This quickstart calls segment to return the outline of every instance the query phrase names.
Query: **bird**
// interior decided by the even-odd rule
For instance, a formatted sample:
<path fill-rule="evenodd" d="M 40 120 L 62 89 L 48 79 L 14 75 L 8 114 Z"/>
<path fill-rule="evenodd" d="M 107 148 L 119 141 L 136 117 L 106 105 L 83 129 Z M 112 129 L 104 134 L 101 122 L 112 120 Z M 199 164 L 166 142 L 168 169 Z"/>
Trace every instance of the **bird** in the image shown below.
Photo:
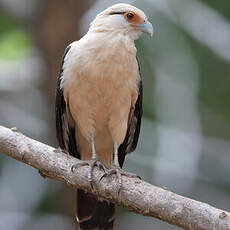
<path fill-rule="evenodd" d="M 88 31 L 80 40 L 72 42 L 66 49 L 63 56 L 60 73 L 57 80 L 56 101 L 55 105 L 56 121 L 56 130 L 58 142 L 61 149 L 68 152 L 72 156 L 82 160 L 82 163 L 75 165 L 71 168 L 74 173 L 77 167 L 88 165 L 88 180 L 93 190 L 93 171 L 94 167 L 98 167 L 105 172 L 103 178 L 116 173 L 118 184 L 118 194 L 122 188 L 122 176 L 135 176 L 134 174 L 128 173 L 121 169 L 123 165 L 126 155 L 132 152 L 136 149 L 140 131 L 142 114 L 142 106 L 143 90 L 139 64 L 136 56 L 137 50 L 134 42 L 142 33 L 153 34 L 153 27 L 143 11 L 129 4 L 120 3 L 112 6 L 99 13 L 91 23 Z M 77 205 L 76 210 L 76 218 L 79 229 L 88 230 L 95 229 L 104 230 L 113 229 L 115 207 L 113 203 L 97 198 L 97 197 L 78 188 L 76 201 Z"/>

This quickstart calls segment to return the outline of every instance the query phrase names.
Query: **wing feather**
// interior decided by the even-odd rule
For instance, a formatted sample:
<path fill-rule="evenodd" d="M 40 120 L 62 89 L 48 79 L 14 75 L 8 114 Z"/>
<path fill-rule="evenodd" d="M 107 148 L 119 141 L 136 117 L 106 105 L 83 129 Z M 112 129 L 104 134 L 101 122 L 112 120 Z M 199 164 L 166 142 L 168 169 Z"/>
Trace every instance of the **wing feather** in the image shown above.
<path fill-rule="evenodd" d="M 65 58 L 71 47 L 72 46 L 68 46 L 65 51 L 63 57 L 62 61 L 61 70 L 57 81 L 56 100 L 55 108 L 56 116 L 56 129 L 57 137 L 59 144 L 60 148 L 68 151 L 71 155 L 75 157 L 80 158 L 80 155 L 77 149 L 77 145 L 75 135 L 75 123 L 74 123 L 70 112 L 68 108 L 69 108 L 64 98 L 63 89 L 61 86 L 61 82 L 63 75 L 63 66 L 65 62 Z"/>
<path fill-rule="evenodd" d="M 126 136 L 123 143 L 120 146 L 118 150 L 118 157 L 120 166 L 122 167 L 126 154 L 133 152 L 136 148 L 138 142 L 140 131 L 142 115 L 143 111 L 142 107 L 143 93 L 142 80 L 140 80 L 138 87 L 138 98 L 136 102 L 135 107 L 130 109 L 130 115 Z M 140 66 L 138 61 L 137 59 L 139 69 L 140 79 L 141 77 Z"/>

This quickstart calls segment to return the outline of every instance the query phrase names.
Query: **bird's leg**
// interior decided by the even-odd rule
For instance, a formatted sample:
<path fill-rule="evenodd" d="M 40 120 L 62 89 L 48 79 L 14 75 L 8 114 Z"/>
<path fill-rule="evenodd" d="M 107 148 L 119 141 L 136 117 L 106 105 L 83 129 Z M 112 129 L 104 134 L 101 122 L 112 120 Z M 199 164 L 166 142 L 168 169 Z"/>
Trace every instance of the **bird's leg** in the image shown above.
<path fill-rule="evenodd" d="M 103 164 L 101 163 L 97 157 L 95 146 L 94 134 L 93 136 L 92 134 L 91 139 L 91 144 L 92 152 L 92 156 L 91 160 L 89 164 L 88 179 L 92 189 L 93 189 L 92 177 L 93 169 L 96 165 L 97 166 L 105 172 L 105 168 Z"/>
<path fill-rule="evenodd" d="M 124 172 L 126 171 L 122 170 L 119 164 L 118 157 L 118 145 L 116 141 L 114 144 L 114 161 L 112 166 L 110 170 L 102 176 L 100 180 L 101 180 L 105 177 L 115 174 L 117 175 L 118 181 L 118 194 L 120 193 L 122 185 L 122 177 L 123 175 L 129 177 L 133 178 L 137 178 L 141 179 L 140 177 L 132 173 Z"/>
<path fill-rule="evenodd" d="M 72 171 L 73 172 L 77 167 L 82 166 L 88 165 L 89 167 L 88 176 L 88 180 L 90 184 L 92 189 L 93 189 L 93 184 L 92 180 L 93 168 L 96 166 L 103 170 L 105 173 L 105 167 L 97 157 L 95 146 L 94 134 L 93 136 L 92 134 L 91 139 L 92 156 L 92 157 L 90 161 L 84 161 L 75 165 L 73 165 L 71 169 Z"/>

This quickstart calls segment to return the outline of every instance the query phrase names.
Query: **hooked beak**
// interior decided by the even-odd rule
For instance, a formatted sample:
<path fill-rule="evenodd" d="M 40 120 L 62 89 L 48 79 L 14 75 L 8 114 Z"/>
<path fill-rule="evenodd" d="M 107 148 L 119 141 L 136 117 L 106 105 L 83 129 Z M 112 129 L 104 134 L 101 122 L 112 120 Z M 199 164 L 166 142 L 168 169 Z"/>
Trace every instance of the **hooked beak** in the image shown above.
<path fill-rule="evenodd" d="M 152 25 L 148 20 L 146 23 L 140 24 L 135 24 L 136 27 L 141 31 L 145 33 L 147 33 L 151 35 L 152 37 L 154 30 Z"/>

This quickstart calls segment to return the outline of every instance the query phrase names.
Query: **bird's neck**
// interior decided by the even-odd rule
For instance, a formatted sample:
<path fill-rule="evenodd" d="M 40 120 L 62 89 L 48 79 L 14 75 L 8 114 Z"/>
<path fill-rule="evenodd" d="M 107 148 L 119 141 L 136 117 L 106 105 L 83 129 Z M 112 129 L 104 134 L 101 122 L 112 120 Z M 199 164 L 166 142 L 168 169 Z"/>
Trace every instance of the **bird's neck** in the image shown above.
<path fill-rule="evenodd" d="M 93 36 L 95 38 L 94 42 L 98 42 L 98 45 L 103 44 L 103 46 L 105 49 L 109 49 L 110 51 L 115 50 L 123 50 L 123 52 L 126 52 L 135 56 L 136 56 L 136 49 L 134 41 L 135 39 L 131 37 L 126 34 L 122 33 L 118 33 L 114 31 L 103 31 L 97 30 L 99 31 L 90 31 L 86 34 L 87 38 L 88 36 L 91 37 Z"/>

